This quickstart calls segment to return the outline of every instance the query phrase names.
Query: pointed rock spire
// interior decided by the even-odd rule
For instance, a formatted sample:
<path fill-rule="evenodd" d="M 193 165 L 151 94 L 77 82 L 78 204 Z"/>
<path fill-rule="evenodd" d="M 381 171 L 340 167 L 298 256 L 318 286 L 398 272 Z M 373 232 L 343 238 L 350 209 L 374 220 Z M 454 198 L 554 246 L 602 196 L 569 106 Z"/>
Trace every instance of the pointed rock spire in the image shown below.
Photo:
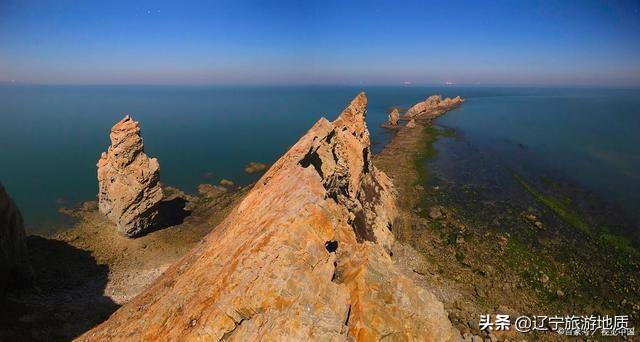
<path fill-rule="evenodd" d="M 398 125 L 398 123 L 400 116 L 399 112 L 397 108 L 395 108 L 389 113 L 388 118 L 388 124 L 392 126 L 394 126 Z"/>
<path fill-rule="evenodd" d="M 103 152 L 97 164 L 99 187 L 98 199 L 100 212 L 104 214 L 117 225 L 118 232 L 129 237 L 139 236 L 156 223 L 158 212 L 158 206 L 163 197 L 159 181 L 159 164 L 156 158 L 148 158 L 144 150 L 139 124 L 128 115 L 112 127 L 110 134 L 111 145 L 107 152 Z"/>
<path fill-rule="evenodd" d="M 369 145 L 369 133 L 367 129 L 365 120 L 366 114 L 367 99 L 364 92 L 360 92 L 350 103 L 333 123 L 338 130 L 348 130 L 363 143 Z"/>

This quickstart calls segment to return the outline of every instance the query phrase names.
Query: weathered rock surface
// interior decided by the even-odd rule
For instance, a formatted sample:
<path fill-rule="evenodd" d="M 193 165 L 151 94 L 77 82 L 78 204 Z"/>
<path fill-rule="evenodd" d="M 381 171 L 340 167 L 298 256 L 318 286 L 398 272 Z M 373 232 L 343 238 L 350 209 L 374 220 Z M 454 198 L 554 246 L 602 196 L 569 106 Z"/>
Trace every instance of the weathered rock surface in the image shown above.
<path fill-rule="evenodd" d="M 452 341 L 457 337 L 440 301 L 398 271 L 389 254 L 389 248 L 394 239 L 391 231 L 396 213 L 394 192 L 390 179 L 372 164 L 368 131 L 365 124 L 366 96 L 361 92 L 333 123 L 322 118 L 282 157 L 264 175 L 240 204 L 198 246 L 170 268 L 146 291 L 118 310 L 104 323 L 83 335 L 79 340 L 234 340 L 241 341 L 268 340 L 375 341 L 391 337 L 397 340 Z"/>
<path fill-rule="evenodd" d="M 440 95 L 432 95 L 422 102 L 418 103 L 412 107 L 405 113 L 404 118 L 407 119 L 415 118 L 420 116 L 427 115 L 429 116 L 434 115 L 436 116 L 442 113 L 452 109 L 460 105 L 465 100 L 458 96 L 454 98 L 448 98 L 442 99 Z"/>
<path fill-rule="evenodd" d="M 406 125 L 407 128 L 412 128 L 416 127 L 415 119 L 411 119 Z"/>
<path fill-rule="evenodd" d="M 112 222 L 116 223 L 118 232 L 129 237 L 135 237 L 143 234 L 156 223 L 158 215 L 158 206 L 164 197 L 159 181 L 159 164 L 156 158 L 149 158 L 144 152 L 143 141 L 141 137 L 139 124 L 128 115 L 112 127 L 110 134 L 111 145 L 107 152 L 103 152 L 97 164 L 99 187 L 98 199 L 100 212 L 106 215 Z"/>
<path fill-rule="evenodd" d="M 400 116 L 399 112 L 397 108 L 394 108 L 390 113 L 388 116 L 388 124 L 394 126 L 396 126 L 398 123 Z"/>
<path fill-rule="evenodd" d="M 21 285 L 32 276 L 32 271 L 29 262 L 26 244 L 26 236 L 21 213 L 13 201 L 6 192 L 1 183 L 0 185 L 0 294 L 2 294 L 6 289 Z"/>

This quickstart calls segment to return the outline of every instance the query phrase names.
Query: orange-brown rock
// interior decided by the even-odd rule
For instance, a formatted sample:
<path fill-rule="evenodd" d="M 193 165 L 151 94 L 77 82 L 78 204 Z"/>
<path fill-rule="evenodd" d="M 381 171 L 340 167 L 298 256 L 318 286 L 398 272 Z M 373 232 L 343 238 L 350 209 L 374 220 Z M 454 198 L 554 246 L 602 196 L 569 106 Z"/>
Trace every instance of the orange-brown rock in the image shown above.
<path fill-rule="evenodd" d="M 399 112 L 397 108 L 394 108 L 390 113 L 388 116 L 388 124 L 394 126 L 396 126 L 398 123 L 400 116 Z"/>
<path fill-rule="evenodd" d="M 6 192 L 1 183 L 0 186 L 0 295 L 7 289 L 20 286 L 32 276 L 32 270 L 29 262 L 26 243 L 26 236 L 22 216 L 16 205 Z"/>
<path fill-rule="evenodd" d="M 142 234 L 156 223 L 158 215 L 158 206 L 164 197 L 159 181 L 159 164 L 156 158 L 150 158 L 145 154 L 139 124 L 128 115 L 112 127 L 110 134 L 111 145 L 107 152 L 103 152 L 97 164 L 99 187 L 98 199 L 100 212 L 106 215 L 112 222 L 116 223 L 118 232 L 129 237 L 134 237 Z"/>
<path fill-rule="evenodd" d="M 368 129 L 365 124 L 366 96 L 361 92 L 333 123 L 322 118 L 282 157 L 267 171 L 241 203 L 198 246 L 170 268 L 147 290 L 114 313 L 107 321 L 81 336 L 80 340 L 113 340 L 298 341 L 307 340 L 330 341 L 376 341 L 386 338 L 400 340 L 453 341 L 456 335 L 440 302 L 398 271 L 389 254 L 389 246 L 394 241 L 391 231 L 396 213 L 393 187 L 389 178 L 372 164 Z"/>
<path fill-rule="evenodd" d="M 404 114 L 404 118 L 408 119 L 425 116 L 431 117 L 436 116 L 449 110 L 450 110 L 464 102 L 464 100 L 458 96 L 454 98 L 448 98 L 442 99 L 441 95 L 432 95 L 424 101 L 418 103 L 412 107 Z"/>
<path fill-rule="evenodd" d="M 416 127 L 415 119 L 411 119 L 406 125 L 407 128 L 412 128 Z"/>

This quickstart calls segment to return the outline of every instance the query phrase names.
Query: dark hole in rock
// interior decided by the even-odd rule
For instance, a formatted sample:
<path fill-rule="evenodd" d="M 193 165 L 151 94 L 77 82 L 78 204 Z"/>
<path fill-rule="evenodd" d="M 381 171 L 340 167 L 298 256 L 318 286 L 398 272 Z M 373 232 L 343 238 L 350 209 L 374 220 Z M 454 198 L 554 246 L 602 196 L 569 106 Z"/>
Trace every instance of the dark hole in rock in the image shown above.
<path fill-rule="evenodd" d="M 363 171 L 364 173 L 368 173 L 369 171 L 369 164 L 368 162 L 369 150 L 368 148 L 364 148 L 363 151 L 363 161 L 364 167 Z"/>
<path fill-rule="evenodd" d="M 325 247 L 327 251 L 331 253 L 336 251 L 338 247 L 338 241 L 329 241 L 325 242 Z"/>
<path fill-rule="evenodd" d="M 311 165 L 313 165 L 315 169 L 318 173 L 320 177 L 324 179 L 324 176 L 321 168 L 322 164 L 322 161 L 318 153 L 311 148 L 310 149 L 307 153 L 299 163 L 302 167 L 306 168 L 310 166 Z"/>
<path fill-rule="evenodd" d="M 336 134 L 335 130 L 333 130 L 327 135 L 326 140 L 326 142 L 330 143 L 332 139 L 335 135 Z"/>

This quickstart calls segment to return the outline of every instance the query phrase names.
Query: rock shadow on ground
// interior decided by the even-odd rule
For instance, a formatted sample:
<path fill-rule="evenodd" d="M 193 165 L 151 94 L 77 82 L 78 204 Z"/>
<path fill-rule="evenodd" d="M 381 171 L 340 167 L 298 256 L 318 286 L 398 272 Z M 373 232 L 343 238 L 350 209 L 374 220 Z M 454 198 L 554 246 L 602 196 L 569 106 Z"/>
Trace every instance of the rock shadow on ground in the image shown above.
<path fill-rule="evenodd" d="M 108 280 L 109 269 L 107 265 L 97 263 L 90 251 L 80 249 L 62 241 L 36 236 L 28 236 L 27 241 L 31 262 L 35 275 L 30 285 L 19 290 L 8 293 L 0 299 L 0 341 L 45 341 L 73 339 L 108 318 L 119 306 L 103 294 Z"/>

